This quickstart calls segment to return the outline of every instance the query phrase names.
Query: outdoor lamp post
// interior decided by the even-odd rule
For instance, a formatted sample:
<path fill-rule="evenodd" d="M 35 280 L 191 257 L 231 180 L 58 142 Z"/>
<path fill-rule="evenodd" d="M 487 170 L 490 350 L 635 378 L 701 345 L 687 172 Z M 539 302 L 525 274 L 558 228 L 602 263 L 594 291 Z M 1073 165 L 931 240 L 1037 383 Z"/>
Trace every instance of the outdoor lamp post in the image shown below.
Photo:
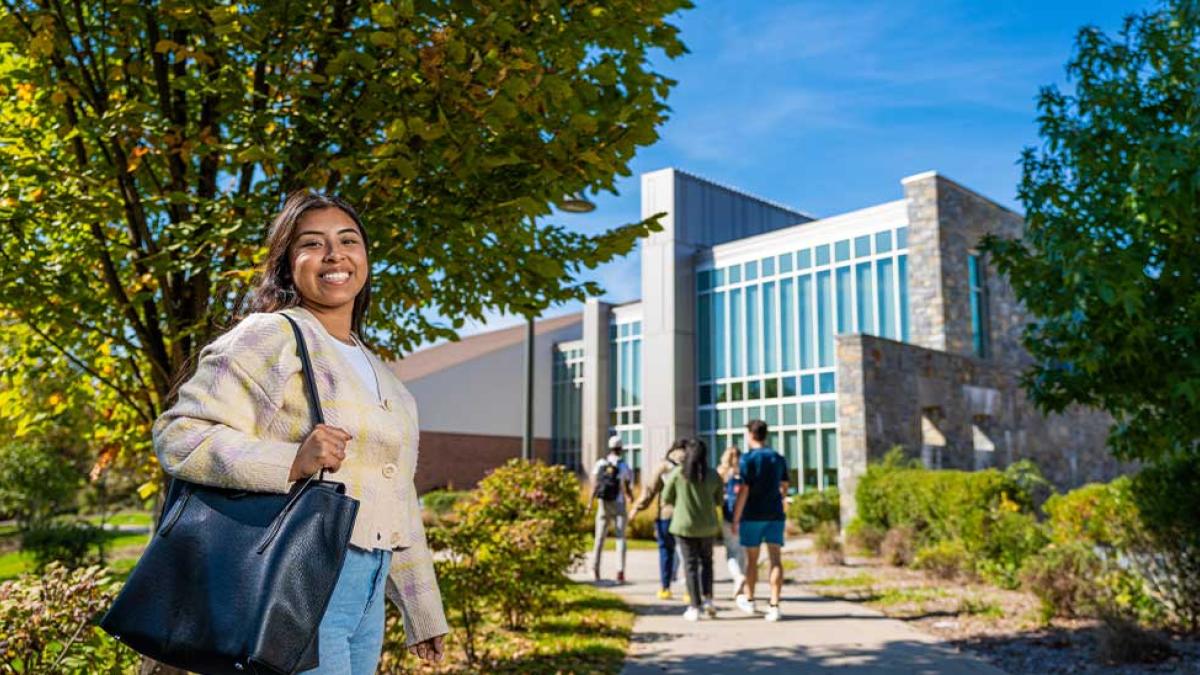
<path fill-rule="evenodd" d="M 533 413 L 534 385 L 534 341 L 535 337 L 534 322 L 534 317 L 530 316 L 527 320 L 525 335 L 525 367 L 523 392 L 524 396 L 524 413 L 521 457 L 523 461 L 532 461 L 533 457 L 534 421 Z M 587 213 L 593 211 L 596 207 L 594 203 L 587 199 L 582 190 L 565 197 L 558 205 L 560 210 L 571 213 Z"/>

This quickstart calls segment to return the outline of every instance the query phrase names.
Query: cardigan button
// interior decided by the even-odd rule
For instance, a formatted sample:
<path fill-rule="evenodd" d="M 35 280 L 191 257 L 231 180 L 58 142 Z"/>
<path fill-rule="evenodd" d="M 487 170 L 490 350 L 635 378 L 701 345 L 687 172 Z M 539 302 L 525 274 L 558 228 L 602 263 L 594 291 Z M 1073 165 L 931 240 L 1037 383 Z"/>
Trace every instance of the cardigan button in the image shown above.
<path fill-rule="evenodd" d="M 382 468 L 382 475 L 387 479 L 393 478 L 398 468 L 393 463 L 386 463 Z"/>

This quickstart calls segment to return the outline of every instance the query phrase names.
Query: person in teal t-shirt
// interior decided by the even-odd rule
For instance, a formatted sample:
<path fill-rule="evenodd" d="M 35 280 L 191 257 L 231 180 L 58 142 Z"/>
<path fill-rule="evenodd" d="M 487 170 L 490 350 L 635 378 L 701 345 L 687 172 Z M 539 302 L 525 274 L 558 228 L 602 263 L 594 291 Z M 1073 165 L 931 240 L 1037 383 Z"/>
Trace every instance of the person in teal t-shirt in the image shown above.
<path fill-rule="evenodd" d="M 691 604 L 684 614 L 684 618 L 691 621 L 699 620 L 702 612 L 711 618 L 717 616 L 713 602 L 713 575 L 712 556 L 713 540 L 721 532 L 716 510 L 722 501 L 723 491 L 722 481 L 716 471 L 707 465 L 707 448 L 702 441 L 692 438 L 685 441 L 683 462 L 665 481 L 662 503 L 674 506 L 669 532 L 677 537 L 684 556 L 685 574 Z"/>
<path fill-rule="evenodd" d="M 769 427 L 764 421 L 756 419 L 748 422 L 750 452 L 740 458 L 740 473 L 743 481 L 735 508 L 733 527 L 746 553 L 745 597 L 737 597 L 738 607 L 747 613 L 755 613 L 754 597 L 760 546 L 766 543 L 770 564 L 770 605 L 764 617 L 767 621 L 778 621 L 781 617 L 779 605 L 783 579 L 781 556 L 786 519 L 784 508 L 789 472 L 786 458 L 765 444 Z"/>

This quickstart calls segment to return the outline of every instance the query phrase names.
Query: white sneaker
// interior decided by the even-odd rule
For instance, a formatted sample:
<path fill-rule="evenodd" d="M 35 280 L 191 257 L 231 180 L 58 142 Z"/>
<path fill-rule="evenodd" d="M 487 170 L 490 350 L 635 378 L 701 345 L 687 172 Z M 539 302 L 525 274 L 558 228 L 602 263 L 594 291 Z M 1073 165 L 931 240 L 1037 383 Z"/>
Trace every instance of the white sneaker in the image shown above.
<path fill-rule="evenodd" d="M 712 600 L 705 600 L 702 609 L 705 615 L 706 616 L 711 619 L 715 619 L 717 615 L 717 611 Z"/>
<path fill-rule="evenodd" d="M 700 616 L 700 612 L 697 608 L 693 607 L 688 607 L 683 616 L 685 620 L 694 622 L 699 620 Z"/>
<path fill-rule="evenodd" d="M 745 579 L 744 575 L 739 574 L 733 577 L 733 587 L 736 593 L 741 594 L 743 584 Z"/>
<path fill-rule="evenodd" d="M 755 604 L 753 600 L 748 600 L 744 594 L 739 594 L 735 601 L 738 608 L 745 613 L 750 614 L 756 614 L 756 609 Z"/>
<path fill-rule="evenodd" d="M 769 605 L 769 607 L 765 614 L 764 619 L 767 621 L 775 622 L 780 620 L 781 616 L 780 610 L 778 605 Z"/>

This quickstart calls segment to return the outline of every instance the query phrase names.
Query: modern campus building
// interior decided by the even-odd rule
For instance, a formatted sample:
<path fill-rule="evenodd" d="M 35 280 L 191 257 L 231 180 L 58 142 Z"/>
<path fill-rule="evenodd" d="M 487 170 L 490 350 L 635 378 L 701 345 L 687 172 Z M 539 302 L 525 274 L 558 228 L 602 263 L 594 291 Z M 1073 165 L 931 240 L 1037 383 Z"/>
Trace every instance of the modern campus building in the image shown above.
<path fill-rule="evenodd" d="M 636 470 L 653 465 L 677 437 L 696 435 L 708 442 L 714 461 L 727 445 L 744 446 L 745 422 L 759 417 L 771 425 L 770 445 L 787 456 L 796 487 L 807 490 L 836 486 L 849 495 L 866 466 L 898 444 L 931 467 L 978 469 L 1033 458 L 1052 481 L 1063 487 L 1111 477 L 1121 469 L 1104 449 L 1109 419 L 1088 409 L 1044 417 L 1026 401 L 1017 379 L 1030 359 L 1018 342 L 1027 319 L 1011 291 L 975 248 L 987 232 L 1019 237 L 1022 217 L 932 171 L 900 180 L 901 199 L 826 218 L 817 218 L 672 168 L 642 175 L 642 216 L 661 214 L 662 229 L 641 242 L 641 300 L 616 306 L 590 300 L 581 313 L 539 322 L 536 349 L 535 408 L 538 457 L 582 470 L 603 455 L 607 436 L 620 433 Z M 395 365 L 421 405 L 422 448 L 418 474 L 422 489 L 449 484 L 467 486 L 508 456 L 516 456 L 520 445 L 523 327 L 468 338 L 413 354 Z M 853 499 L 843 499 L 844 516 L 853 513 Z"/>

